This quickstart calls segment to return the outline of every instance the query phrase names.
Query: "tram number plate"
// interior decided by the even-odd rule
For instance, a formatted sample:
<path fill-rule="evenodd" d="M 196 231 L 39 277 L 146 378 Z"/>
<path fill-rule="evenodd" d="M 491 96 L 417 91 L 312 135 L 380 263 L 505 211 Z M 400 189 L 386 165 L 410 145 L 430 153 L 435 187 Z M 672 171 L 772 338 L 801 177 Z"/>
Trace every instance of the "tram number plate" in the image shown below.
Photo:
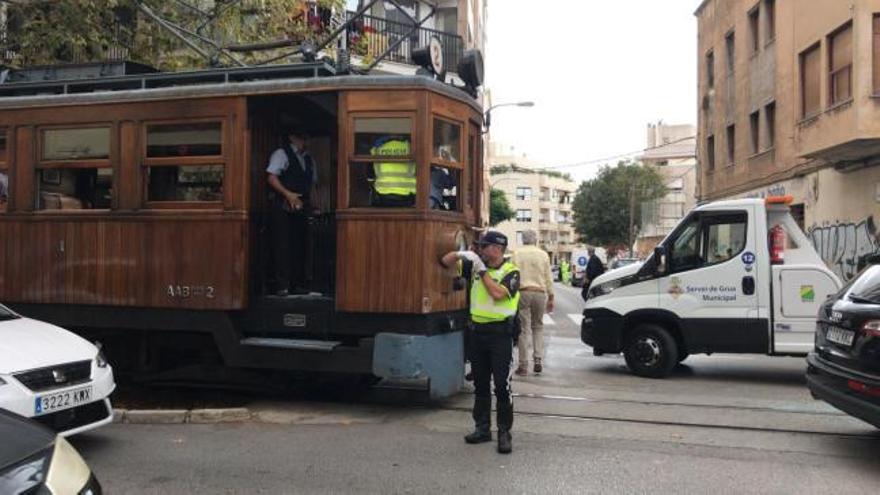
<path fill-rule="evenodd" d="M 829 327 L 826 334 L 826 339 L 832 342 L 846 346 L 851 346 L 853 342 L 855 334 L 853 331 L 835 327 Z"/>
<path fill-rule="evenodd" d="M 92 398 L 92 386 L 81 388 L 35 397 L 35 415 L 41 415 L 60 410 L 67 409 L 91 402 Z"/>
<path fill-rule="evenodd" d="M 289 327 L 307 327 L 307 322 L 306 315 L 302 314 L 285 314 L 283 318 L 283 322 L 284 326 Z"/>

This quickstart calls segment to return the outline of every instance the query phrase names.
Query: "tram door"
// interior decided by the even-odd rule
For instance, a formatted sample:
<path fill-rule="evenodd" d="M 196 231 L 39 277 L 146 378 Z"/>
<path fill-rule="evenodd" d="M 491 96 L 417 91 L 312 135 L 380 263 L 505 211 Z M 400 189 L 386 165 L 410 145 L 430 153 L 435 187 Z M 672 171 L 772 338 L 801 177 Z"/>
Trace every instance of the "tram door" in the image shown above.
<path fill-rule="evenodd" d="M 336 111 L 336 96 L 332 94 L 314 95 L 289 95 L 252 98 L 249 102 L 251 143 L 252 225 L 252 292 L 259 296 L 277 295 L 283 288 L 279 282 L 277 257 L 283 255 L 276 246 L 279 234 L 275 232 L 278 220 L 273 209 L 279 207 L 278 203 L 271 200 L 272 190 L 267 181 L 270 157 L 286 143 L 285 131 L 293 130 L 305 134 L 305 150 L 316 177 L 314 196 L 311 201 L 313 209 L 297 214 L 298 218 L 291 217 L 291 222 L 305 222 L 306 235 L 301 257 L 297 247 L 288 260 L 297 290 L 291 295 L 319 298 L 333 298 L 335 294 L 335 271 L 336 249 L 335 209 L 337 176 L 336 166 L 338 137 Z M 291 242 L 299 242 L 295 235 Z"/>

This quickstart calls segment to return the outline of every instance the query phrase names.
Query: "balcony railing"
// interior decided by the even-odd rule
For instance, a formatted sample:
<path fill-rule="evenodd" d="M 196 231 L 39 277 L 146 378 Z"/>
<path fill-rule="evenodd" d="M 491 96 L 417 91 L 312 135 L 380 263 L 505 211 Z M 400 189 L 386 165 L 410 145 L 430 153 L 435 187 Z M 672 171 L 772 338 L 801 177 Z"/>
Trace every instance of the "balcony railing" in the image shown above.
<path fill-rule="evenodd" d="M 402 39 L 400 43 L 389 52 L 385 59 L 392 62 L 415 65 L 412 59 L 412 49 L 427 46 L 434 35 L 439 38 L 443 46 L 445 66 L 452 71 L 456 71 L 463 51 L 463 41 L 460 36 L 436 30 L 419 27 L 414 30 L 412 25 L 369 15 L 363 15 L 360 19 L 355 21 L 348 33 L 348 45 L 351 53 L 358 56 L 374 58 L 380 56 L 396 42 Z M 356 13 L 348 11 L 348 19 L 352 19 Z"/>

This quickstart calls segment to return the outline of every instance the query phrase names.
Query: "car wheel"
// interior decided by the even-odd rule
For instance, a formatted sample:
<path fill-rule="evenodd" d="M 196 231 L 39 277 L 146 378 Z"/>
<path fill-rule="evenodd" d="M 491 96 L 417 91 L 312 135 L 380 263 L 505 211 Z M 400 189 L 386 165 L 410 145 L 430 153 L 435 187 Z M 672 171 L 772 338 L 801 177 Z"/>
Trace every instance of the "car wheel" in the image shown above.
<path fill-rule="evenodd" d="M 678 347 L 672 335 L 663 327 L 653 324 L 640 324 L 629 333 L 624 350 L 624 356 L 628 367 L 635 375 L 652 378 L 662 378 L 667 376 L 678 362 Z"/>

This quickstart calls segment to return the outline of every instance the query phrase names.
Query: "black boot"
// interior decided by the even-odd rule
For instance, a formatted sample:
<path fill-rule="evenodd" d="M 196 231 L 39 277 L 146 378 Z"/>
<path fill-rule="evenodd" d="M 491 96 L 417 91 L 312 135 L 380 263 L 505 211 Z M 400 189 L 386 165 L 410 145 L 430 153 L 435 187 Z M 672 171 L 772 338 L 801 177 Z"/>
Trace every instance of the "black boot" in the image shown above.
<path fill-rule="evenodd" d="M 485 398 L 475 397 L 475 400 L 472 415 L 475 425 L 475 430 L 464 437 L 466 442 L 470 444 L 474 444 L 492 441 L 491 428 L 491 398 Z"/>
<path fill-rule="evenodd" d="M 508 454 L 512 452 L 512 436 L 509 430 L 499 430 L 498 435 L 497 451 L 502 454 Z"/>
<path fill-rule="evenodd" d="M 512 452 L 512 437 L 510 432 L 513 424 L 513 407 L 511 403 L 503 404 L 497 404 L 498 443 L 498 452 L 506 454 Z"/>

